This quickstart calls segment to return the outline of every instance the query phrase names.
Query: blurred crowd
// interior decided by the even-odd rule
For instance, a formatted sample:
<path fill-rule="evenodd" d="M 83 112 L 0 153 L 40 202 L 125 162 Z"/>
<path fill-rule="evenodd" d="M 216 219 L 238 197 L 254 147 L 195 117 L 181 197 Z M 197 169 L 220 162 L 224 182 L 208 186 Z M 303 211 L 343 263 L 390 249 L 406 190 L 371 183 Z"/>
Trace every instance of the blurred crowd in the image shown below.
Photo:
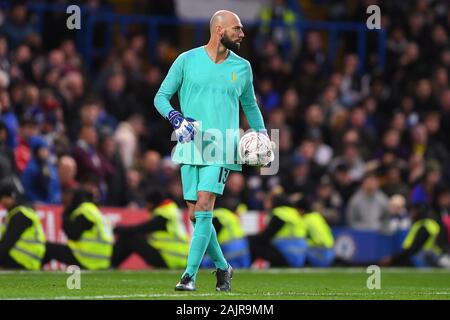
<path fill-rule="evenodd" d="M 360 1 L 349 11 L 344 2 L 330 1 L 326 18 L 330 20 L 366 21 L 365 8 L 375 3 L 381 6 L 383 28 L 387 31 L 385 70 L 377 69 L 377 51 L 373 47 L 373 39 L 369 37 L 365 73 L 359 71 L 359 59 L 354 49 L 355 42 L 351 35 L 342 35 L 337 64 L 329 60 L 324 33 L 312 30 L 301 34 L 289 24 L 299 18 L 281 1 L 274 1 L 274 5 L 261 14 L 261 27 L 247 33 L 246 44 L 251 48 L 245 56 L 252 63 L 256 93 L 268 129 L 279 129 L 280 170 L 276 176 L 261 176 L 256 169 L 245 167 L 243 173 L 235 172 L 230 175 L 223 198 L 244 203 L 249 210 L 264 210 L 264 197 L 276 186 L 282 186 L 286 194 L 301 192 L 309 201 L 313 209 L 322 213 L 329 224 L 377 230 L 409 228 L 408 205 L 426 202 L 438 217 L 448 216 L 450 209 L 450 112 L 450 13 L 448 1 L 371 1 Z M 146 33 L 137 31 L 122 39 L 92 70 L 86 66 L 71 37 L 60 37 L 61 41 L 53 46 L 45 39 L 49 34 L 37 34 L 26 6 L 18 3 L 0 13 L 0 180 L 11 179 L 22 185 L 25 193 L 34 203 L 61 203 L 61 191 L 85 182 L 96 183 L 101 190 L 97 200 L 104 206 L 145 207 L 144 193 L 149 186 L 163 185 L 180 206 L 184 206 L 178 167 L 169 159 L 174 143 L 170 141 L 171 127 L 155 110 L 152 100 L 171 63 L 181 51 L 176 40 L 180 31 L 171 27 L 156 45 L 156 62 L 149 63 Z M 287 27 L 277 31 L 270 23 L 270 19 L 286 19 Z M 241 127 L 248 128 L 244 116 Z"/>

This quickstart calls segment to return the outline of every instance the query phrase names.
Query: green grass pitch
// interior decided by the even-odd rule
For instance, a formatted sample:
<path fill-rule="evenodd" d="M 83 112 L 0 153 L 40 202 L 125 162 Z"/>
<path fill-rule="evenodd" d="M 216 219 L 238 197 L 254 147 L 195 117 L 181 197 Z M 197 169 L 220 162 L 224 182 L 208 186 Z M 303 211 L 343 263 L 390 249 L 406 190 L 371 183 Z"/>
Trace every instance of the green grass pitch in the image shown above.
<path fill-rule="evenodd" d="M 270 299 L 433 299 L 450 299 L 450 270 L 428 269 L 423 270 L 386 268 L 381 269 L 381 289 L 368 289 L 366 285 L 369 275 L 364 268 L 330 269 L 287 269 L 265 270 L 235 270 L 232 293 L 218 293 L 214 291 L 215 277 L 209 270 L 202 270 L 197 277 L 197 292 L 174 292 L 174 286 L 180 277 L 180 271 L 109 271 L 95 272 L 81 271 L 81 290 L 68 290 L 66 283 L 70 274 L 62 272 L 28 272 L 0 271 L 0 299 L 183 299 L 206 299 L 210 300 L 223 299 L 251 300 Z"/>

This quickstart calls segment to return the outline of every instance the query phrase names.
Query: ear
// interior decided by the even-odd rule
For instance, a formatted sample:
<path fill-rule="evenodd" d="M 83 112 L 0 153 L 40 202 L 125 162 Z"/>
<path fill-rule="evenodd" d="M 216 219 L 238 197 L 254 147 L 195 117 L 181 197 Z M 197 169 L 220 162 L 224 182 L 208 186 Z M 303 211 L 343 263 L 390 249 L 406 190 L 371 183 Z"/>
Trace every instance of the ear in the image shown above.
<path fill-rule="evenodd" d="M 220 37 L 218 38 L 222 38 L 224 33 L 224 28 L 223 30 L 222 26 L 218 25 L 216 27 L 216 34 Z"/>

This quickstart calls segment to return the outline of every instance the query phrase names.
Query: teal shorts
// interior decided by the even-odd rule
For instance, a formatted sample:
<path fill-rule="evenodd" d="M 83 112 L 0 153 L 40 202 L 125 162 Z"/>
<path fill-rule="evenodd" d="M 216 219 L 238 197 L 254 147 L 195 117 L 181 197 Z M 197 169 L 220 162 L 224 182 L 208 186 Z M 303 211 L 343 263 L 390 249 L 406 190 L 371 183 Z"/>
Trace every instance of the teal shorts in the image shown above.
<path fill-rule="evenodd" d="M 222 195 L 228 177 L 230 173 L 230 170 L 219 166 L 193 165 L 185 164 L 181 164 L 181 177 L 184 199 L 188 201 L 197 201 L 197 191 L 207 191 L 218 195 Z"/>

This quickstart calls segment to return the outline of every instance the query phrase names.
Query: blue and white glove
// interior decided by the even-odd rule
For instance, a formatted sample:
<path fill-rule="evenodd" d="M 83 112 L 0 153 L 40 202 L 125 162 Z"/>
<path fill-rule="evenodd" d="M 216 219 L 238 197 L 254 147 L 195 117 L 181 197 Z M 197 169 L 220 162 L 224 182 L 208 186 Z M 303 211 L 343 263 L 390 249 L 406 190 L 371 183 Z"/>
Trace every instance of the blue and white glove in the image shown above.
<path fill-rule="evenodd" d="M 167 118 L 172 125 L 175 131 L 177 139 L 181 143 L 183 143 L 191 141 L 197 132 L 198 122 L 191 118 L 186 118 L 179 112 L 175 110 L 171 110 L 168 115 Z"/>

